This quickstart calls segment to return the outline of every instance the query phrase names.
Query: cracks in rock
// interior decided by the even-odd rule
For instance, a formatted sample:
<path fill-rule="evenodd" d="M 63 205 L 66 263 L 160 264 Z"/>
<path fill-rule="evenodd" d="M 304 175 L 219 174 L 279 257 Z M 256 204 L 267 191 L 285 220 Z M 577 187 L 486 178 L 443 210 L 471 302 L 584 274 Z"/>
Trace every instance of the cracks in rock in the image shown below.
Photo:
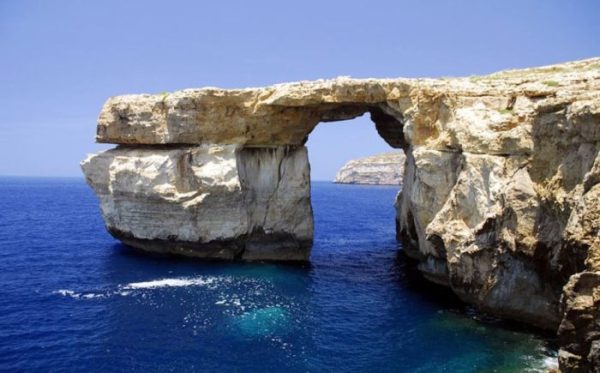
<path fill-rule="evenodd" d="M 287 146 L 283 148 L 281 156 L 279 158 L 279 149 L 273 149 L 274 156 L 279 159 L 277 159 L 278 163 L 277 168 L 277 179 L 276 184 L 271 194 L 268 198 L 266 204 L 265 210 L 265 214 L 263 218 L 263 230 L 266 225 L 268 216 L 272 201 L 275 196 L 279 190 L 282 179 L 282 167 L 285 157 L 289 154 L 289 150 Z"/>
<path fill-rule="evenodd" d="M 258 229 L 264 229 L 267 234 L 271 233 L 266 227 L 268 222 L 269 214 L 273 204 L 273 201 L 277 200 L 285 175 L 285 159 L 298 148 L 295 146 L 283 146 L 281 147 L 258 148 L 256 147 L 245 147 L 241 149 L 238 154 L 239 174 L 246 205 L 253 207 L 247 211 L 248 217 L 248 223 L 252 225 L 251 230 Z M 272 172 L 272 176 L 269 176 L 270 182 L 266 185 L 260 185 L 261 174 L 266 173 Z"/>
<path fill-rule="evenodd" d="M 441 152 L 444 153 L 452 153 L 468 155 L 480 156 L 501 157 L 505 158 L 514 157 L 526 157 L 531 156 L 531 153 L 525 153 L 527 152 L 519 153 L 506 153 L 484 152 L 477 152 L 466 150 L 462 148 L 444 148 L 446 149 L 438 148 L 440 149 L 432 148 L 427 148 L 428 150 Z"/>
<path fill-rule="evenodd" d="M 516 102 L 517 98 L 517 96 L 513 96 L 515 95 L 511 96 L 507 103 L 507 104 L 505 107 L 506 110 L 508 110 L 512 111 Z"/>

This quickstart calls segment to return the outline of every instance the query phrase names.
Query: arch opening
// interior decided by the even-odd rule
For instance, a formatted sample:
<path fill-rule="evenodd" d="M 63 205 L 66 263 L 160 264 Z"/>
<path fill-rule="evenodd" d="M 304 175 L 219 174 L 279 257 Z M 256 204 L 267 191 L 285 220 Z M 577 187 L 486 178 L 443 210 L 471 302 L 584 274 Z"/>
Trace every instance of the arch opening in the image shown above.
<path fill-rule="evenodd" d="M 373 242 L 374 247 L 385 241 L 388 250 L 391 242 L 394 254 L 398 248 L 395 242 L 397 228 L 395 204 L 401 187 L 401 177 L 396 184 L 382 185 L 385 179 L 374 180 L 369 178 L 368 172 L 389 172 L 393 166 L 389 164 L 392 154 L 402 154 L 406 146 L 402 129 L 402 122 L 379 106 L 353 105 L 330 106 L 322 115 L 322 120 L 313 128 L 305 142 L 309 159 L 311 180 L 311 199 L 314 216 L 314 244 L 311 255 L 312 260 L 317 260 L 323 253 L 320 237 L 335 236 L 347 242 L 348 258 L 356 254 L 352 250 L 365 250 L 359 245 L 355 247 L 349 242 L 359 241 L 367 237 L 384 236 Z M 368 174 L 360 181 L 360 175 L 352 174 L 353 182 L 332 183 L 337 173 L 351 161 L 363 161 L 355 172 Z M 338 226 L 338 221 L 354 221 L 355 229 L 351 232 L 342 224 Z M 347 210 L 348 204 L 359 204 L 366 200 L 371 201 L 363 208 Z M 398 171 L 403 177 L 404 167 L 404 158 L 401 164 L 397 164 Z M 371 184 L 375 180 L 379 186 L 351 185 L 343 184 Z M 338 247 L 332 247 L 331 250 L 343 250 Z M 378 207 L 373 210 L 371 204 Z M 374 251 L 383 248 L 377 246 Z M 373 221 L 379 221 L 374 226 Z"/>
<path fill-rule="evenodd" d="M 308 133 L 304 141 L 305 144 L 312 133 L 319 124 L 333 122 L 346 121 L 361 117 L 368 112 L 371 120 L 375 127 L 376 131 L 379 135 L 390 147 L 407 150 L 408 144 L 405 140 L 403 132 L 404 122 L 401 114 L 395 111 L 385 103 L 380 104 L 370 105 L 351 103 L 342 103 L 338 104 L 323 104 L 317 108 L 319 120 Z"/>
<path fill-rule="evenodd" d="M 390 135 L 386 139 L 381 133 L 386 130 L 374 123 L 373 116 L 378 115 L 379 124 L 383 122 L 380 118 L 389 119 L 376 108 L 366 112 L 361 108 L 363 112 L 358 115 L 356 111 L 346 119 L 340 119 L 340 112 L 335 112 L 335 120 L 328 120 L 320 122 L 310 133 L 305 142 L 308 153 L 311 172 L 311 180 L 322 181 L 333 181 L 340 170 L 350 161 L 360 160 L 378 155 L 388 157 L 392 153 L 402 152 L 390 144 Z M 363 183 L 377 183 L 377 180 L 367 180 Z M 393 145 L 399 145 L 396 140 Z M 370 113 L 370 119 L 366 114 Z"/>
<path fill-rule="evenodd" d="M 314 232 L 311 202 L 309 151 L 305 147 L 317 126 L 330 122 L 348 121 L 368 113 L 375 129 L 363 122 L 364 127 L 371 131 L 367 138 L 380 140 L 379 150 L 400 149 L 409 150 L 404 138 L 402 114 L 386 101 L 384 92 L 375 92 L 366 97 L 357 89 L 347 98 L 336 102 L 331 97 L 297 101 L 293 94 L 277 95 L 273 93 L 259 104 L 247 105 L 251 91 L 239 91 L 220 99 L 222 105 L 215 105 L 213 91 L 191 92 L 161 96 L 131 96 L 109 100 L 101 113 L 98 124 L 98 141 L 120 144 L 115 149 L 90 157 L 81 164 L 87 179 L 101 199 L 105 221 L 110 234 L 132 246 L 147 251 L 206 258 L 305 261 L 309 259 Z M 169 213 L 168 227 L 161 218 L 137 219 L 137 215 L 155 217 L 157 211 Z M 347 131 L 338 127 L 332 143 L 344 138 Z M 365 152 L 350 154 L 338 166 L 355 157 L 371 155 Z M 368 149 L 362 142 L 349 146 L 353 149 Z M 226 131 L 214 123 L 227 122 Z M 130 185 L 143 185 L 141 189 L 130 190 Z M 326 179 L 331 181 L 335 173 L 330 173 Z M 128 217 L 134 205 L 134 218 Z M 133 168 L 137 171 L 132 174 L 126 171 Z M 121 200 L 121 195 L 128 195 L 127 200 Z M 309 144 L 310 154 L 316 150 Z"/>

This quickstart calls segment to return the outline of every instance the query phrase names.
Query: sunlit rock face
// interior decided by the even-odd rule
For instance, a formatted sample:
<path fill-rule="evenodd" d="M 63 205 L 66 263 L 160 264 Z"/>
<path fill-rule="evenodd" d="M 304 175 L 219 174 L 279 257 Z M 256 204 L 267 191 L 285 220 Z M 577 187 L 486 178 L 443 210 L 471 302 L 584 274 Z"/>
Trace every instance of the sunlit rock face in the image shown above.
<path fill-rule="evenodd" d="M 596 313 L 594 306 L 568 311 L 597 292 L 596 282 L 586 280 L 597 275 L 599 268 L 586 264 L 600 230 L 598 195 L 600 176 L 600 58 L 540 68 L 508 71 L 480 77 L 441 79 L 358 79 L 342 78 L 236 90 L 208 88 L 155 95 L 120 96 L 109 99 L 100 113 L 96 141 L 127 145 L 90 158 L 82 165 L 88 181 L 100 197 L 108 230 L 126 243 L 141 249 L 208 257 L 252 259 L 307 259 L 312 235 L 308 179 L 309 167 L 303 145 L 317 123 L 350 119 L 369 112 L 378 133 L 394 148 L 402 148 L 407 156 L 402 192 L 397 201 L 397 233 L 406 253 L 416 259 L 425 278 L 451 288 L 462 299 L 492 313 L 549 329 L 562 328 L 562 370 L 596 367 L 599 332 L 596 321 L 581 329 L 569 327 Z M 584 345 L 567 341 L 585 338 Z"/>
<path fill-rule="evenodd" d="M 334 182 L 344 184 L 386 185 L 400 185 L 404 171 L 404 167 L 405 157 L 403 152 L 390 152 L 348 161 L 336 174 Z"/>
<path fill-rule="evenodd" d="M 307 154 L 305 147 L 243 148 L 237 145 L 199 145 L 170 148 L 150 148 L 120 147 L 89 157 L 81 164 L 87 179 L 100 199 L 103 216 L 110 233 L 130 246 L 152 252 L 177 254 L 195 257 L 224 259 L 307 260 L 312 243 L 313 227 Z"/>

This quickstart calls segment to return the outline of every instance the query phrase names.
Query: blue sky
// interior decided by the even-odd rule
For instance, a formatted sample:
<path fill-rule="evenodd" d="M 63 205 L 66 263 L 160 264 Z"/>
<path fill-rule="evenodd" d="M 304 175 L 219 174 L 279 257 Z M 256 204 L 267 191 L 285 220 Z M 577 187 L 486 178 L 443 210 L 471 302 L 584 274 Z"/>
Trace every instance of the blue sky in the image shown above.
<path fill-rule="evenodd" d="M 0 0 L 0 175 L 80 176 L 78 163 L 88 153 L 108 147 L 94 143 L 95 120 L 107 96 L 129 93 L 151 93 L 203 86 L 235 87 L 260 86 L 280 82 L 341 76 L 374 77 L 460 76 L 487 73 L 503 69 L 548 64 L 600 55 L 600 1 L 586 1 L 375 1 L 197 1 L 52 1 Z M 389 150 L 366 116 L 352 121 L 320 124 L 308 141 L 313 180 L 328 180 L 347 159 Z"/>

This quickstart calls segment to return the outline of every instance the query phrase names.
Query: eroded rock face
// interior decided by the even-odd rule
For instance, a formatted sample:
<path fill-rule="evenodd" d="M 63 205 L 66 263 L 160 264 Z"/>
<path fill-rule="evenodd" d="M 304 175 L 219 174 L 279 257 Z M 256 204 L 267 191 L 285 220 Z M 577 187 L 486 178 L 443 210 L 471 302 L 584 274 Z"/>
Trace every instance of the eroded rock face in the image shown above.
<path fill-rule="evenodd" d="M 312 243 L 313 225 L 310 197 L 310 179 L 306 149 L 302 147 L 244 148 L 237 145 L 200 145 L 171 148 L 142 148 L 120 147 L 89 157 L 81 164 L 87 179 L 100 199 L 103 216 L 110 233 L 130 246 L 152 252 L 177 254 L 195 257 L 229 259 L 308 260 Z"/>
<path fill-rule="evenodd" d="M 401 185 L 402 177 L 404 173 L 404 163 L 406 158 L 403 152 L 390 152 L 348 161 L 337 173 L 334 181 L 337 183 L 348 184 L 392 185 Z"/>
<path fill-rule="evenodd" d="M 563 319 L 559 328 L 559 335 L 562 348 L 559 353 L 559 362 L 563 372 L 595 372 L 600 371 L 600 272 L 586 271 L 572 276 L 565 287 L 562 302 Z"/>
<path fill-rule="evenodd" d="M 599 261 L 600 254 L 590 249 L 597 242 L 600 229 L 598 205 L 600 173 L 600 58 L 541 68 L 509 71 L 480 77 L 448 79 L 337 79 L 237 90 L 209 88 L 158 95 L 134 95 L 111 98 L 105 104 L 98 123 L 97 141 L 129 145 L 89 158 L 83 165 L 85 175 L 100 197 L 107 226 L 113 234 L 135 247 L 199 256 L 261 259 L 306 258 L 312 234 L 308 182 L 308 165 L 302 145 L 318 122 L 349 119 L 369 112 L 378 132 L 390 146 L 403 149 L 407 158 L 402 192 L 397 201 L 397 235 L 404 243 L 405 252 L 419 261 L 419 267 L 427 279 L 451 287 L 461 298 L 495 314 L 554 330 L 560 325 L 562 337 L 561 368 L 578 365 L 596 370 L 598 343 L 594 342 L 599 329 L 596 321 L 574 329 L 568 327 L 596 317 L 595 301 L 588 302 L 598 285 L 589 279 L 597 275 L 598 268 L 589 265 Z M 304 247 L 303 255 L 290 254 Z"/>

